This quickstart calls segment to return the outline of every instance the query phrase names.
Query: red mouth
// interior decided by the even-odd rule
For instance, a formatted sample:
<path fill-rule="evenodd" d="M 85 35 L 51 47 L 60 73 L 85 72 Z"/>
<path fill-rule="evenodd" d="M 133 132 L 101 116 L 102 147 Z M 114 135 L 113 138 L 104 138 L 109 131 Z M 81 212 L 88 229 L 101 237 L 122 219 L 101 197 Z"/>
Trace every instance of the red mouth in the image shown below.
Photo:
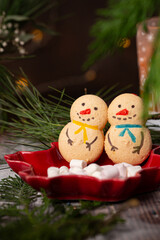
<path fill-rule="evenodd" d="M 83 115 L 90 114 L 91 113 L 91 109 L 86 109 L 79 112 L 81 113 L 79 114 Z"/>
<path fill-rule="evenodd" d="M 128 115 L 129 111 L 126 109 L 124 109 L 116 113 L 116 115 Z"/>

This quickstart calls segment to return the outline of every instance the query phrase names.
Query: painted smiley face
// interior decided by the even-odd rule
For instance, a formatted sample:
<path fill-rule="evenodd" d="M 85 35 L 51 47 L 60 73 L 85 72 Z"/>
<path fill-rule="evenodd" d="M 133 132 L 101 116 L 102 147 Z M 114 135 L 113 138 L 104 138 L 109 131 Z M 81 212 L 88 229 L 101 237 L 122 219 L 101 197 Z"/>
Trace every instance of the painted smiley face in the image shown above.
<path fill-rule="evenodd" d="M 94 120 L 96 116 L 96 112 L 95 114 L 94 111 L 98 111 L 98 107 L 93 107 L 93 109 L 90 105 L 90 108 L 86 108 L 86 104 L 87 105 L 84 101 L 81 105 L 86 109 L 79 111 L 81 112 L 77 112 L 77 114 L 80 120 L 84 121 L 82 122 L 87 122 L 85 121 L 90 122 L 92 120 Z"/>
<path fill-rule="evenodd" d="M 91 95 L 87 94 L 89 95 L 84 95 L 77 99 L 72 105 L 70 114 L 71 120 L 74 120 L 82 122 L 87 124 L 96 125 L 101 129 L 103 129 L 107 121 L 107 106 L 105 102 L 102 99 L 95 95 Z"/>
<path fill-rule="evenodd" d="M 141 114 L 142 116 L 143 106 L 142 99 L 139 97 L 133 94 L 121 94 L 113 100 L 109 107 L 108 112 L 108 118 L 111 125 L 121 124 L 128 123 L 135 123 L 140 124 L 142 123 Z"/>

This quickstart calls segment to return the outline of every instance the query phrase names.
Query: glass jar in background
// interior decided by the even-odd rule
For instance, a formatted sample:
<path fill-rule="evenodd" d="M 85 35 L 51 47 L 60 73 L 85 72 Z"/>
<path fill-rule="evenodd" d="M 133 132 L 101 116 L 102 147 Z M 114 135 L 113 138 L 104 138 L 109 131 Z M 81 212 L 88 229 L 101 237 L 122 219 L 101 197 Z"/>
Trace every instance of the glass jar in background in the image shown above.
<path fill-rule="evenodd" d="M 143 93 L 143 89 L 145 81 L 147 77 L 150 67 L 150 60 L 152 56 L 154 48 L 154 41 L 158 32 L 158 31 L 160 28 L 160 18 L 156 17 L 153 17 L 153 18 L 146 20 L 146 23 L 147 31 L 144 30 L 144 23 L 139 24 L 137 28 L 136 45 L 137 43 L 137 53 L 138 63 L 139 73 L 140 91 L 141 95 Z M 159 104 L 155 104 L 153 100 L 153 96 L 151 94 L 150 98 L 149 113 L 151 114 L 155 114 L 160 113 L 160 102 Z"/>

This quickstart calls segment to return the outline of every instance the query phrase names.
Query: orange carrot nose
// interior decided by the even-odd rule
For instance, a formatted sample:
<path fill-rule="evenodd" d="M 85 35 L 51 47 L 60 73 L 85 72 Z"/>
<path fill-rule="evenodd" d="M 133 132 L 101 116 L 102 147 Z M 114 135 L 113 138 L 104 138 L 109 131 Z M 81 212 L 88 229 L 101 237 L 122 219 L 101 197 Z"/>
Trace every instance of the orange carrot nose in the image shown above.
<path fill-rule="evenodd" d="M 126 109 L 124 109 L 116 113 L 116 115 L 128 115 L 129 111 Z"/>
<path fill-rule="evenodd" d="M 91 109 L 87 109 L 80 111 L 81 116 L 82 115 L 89 114 L 91 113 Z"/>

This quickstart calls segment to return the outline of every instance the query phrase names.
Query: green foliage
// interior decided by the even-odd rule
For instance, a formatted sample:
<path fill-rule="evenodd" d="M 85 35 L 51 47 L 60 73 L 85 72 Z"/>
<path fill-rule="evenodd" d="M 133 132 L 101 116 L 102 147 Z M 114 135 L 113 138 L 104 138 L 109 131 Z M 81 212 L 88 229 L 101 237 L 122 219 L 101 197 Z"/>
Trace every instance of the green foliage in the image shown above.
<path fill-rule="evenodd" d="M 37 192 L 32 188 L 22 181 L 22 179 L 17 176 L 15 178 L 11 177 L 6 178 L 1 180 L 0 183 L 0 199 L 1 201 L 4 200 L 8 203 L 13 203 L 13 202 L 18 205 L 22 204 L 25 202 L 26 206 L 30 204 L 30 202 L 34 202 L 37 197 Z M 2 218 L 2 215 L 1 216 Z"/>
<path fill-rule="evenodd" d="M 17 85 L 15 77 L 10 73 L 2 66 L 0 66 L 0 74 L 1 88 L 6 90 L 1 92 L 0 106 L 0 110 L 9 114 L 11 120 L 9 121 L 0 120 L 1 124 L 7 126 L 5 127 L 10 129 L 9 131 L 13 133 L 15 137 L 24 137 L 32 139 L 41 142 L 45 148 L 50 146 L 50 142 L 57 140 L 59 133 L 64 125 L 69 121 L 69 115 L 70 107 L 73 101 L 72 98 L 64 94 L 64 91 L 60 92 L 57 90 L 53 89 L 54 95 L 50 95 L 50 100 L 43 97 L 33 85 L 28 81 L 30 87 L 24 87 L 21 85 Z M 21 74 L 27 79 L 27 76 L 22 72 Z"/>
<path fill-rule="evenodd" d="M 0 0 L 0 47 L 1 59 L 7 59 L 14 60 L 9 56 L 4 56 L 4 54 L 14 54 L 14 58 L 16 57 L 15 55 L 18 52 L 22 59 L 28 53 L 23 46 L 36 36 L 32 32 L 33 28 L 37 28 L 48 34 L 53 35 L 58 35 L 55 31 L 49 28 L 46 24 L 39 22 L 38 17 L 47 11 L 51 8 L 56 6 L 58 2 L 56 0 L 52 2 L 49 0 L 43 0 L 39 1 L 35 0 L 13 0 L 15 1 L 9 0 Z"/>
<path fill-rule="evenodd" d="M 155 15 L 160 16 L 160 1 L 158 0 L 110 0 L 106 8 L 100 9 L 97 12 L 98 17 L 95 23 L 91 29 L 91 35 L 93 38 L 93 40 L 89 46 L 90 53 L 88 59 L 84 65 L 84 69 L 90 66 L 97 60 L 104 57 L 108 54 L 114 53 L 116 49 L 120 48 L 119 42 L 124 38 L 131 38 L 136 35 L 137 27 L 137 23 L 144 22 L 144 30 L 147 31 L 145 20 Z M 160 71 L 159 65 L 160 59 L 160 33 L 159 33 L 155 42 L 154 53 L 151 61 L 150 70 L 148 77 L 145 83 L 143 98 L 144 100 L 144 119 L 148 118 L 149 103 L 151 96 L 155 104 L 160 102 L 160 85 L 159 81 Z"/>
<path fill-rule="evenodd" d="M 40 0 L 42 1 L 36 0 L 4 0 L 0 0 L 0 16 L 4 11 L 7 15 L 8 16 L 24 16 L 28 17 L 33 15 L 39 11 L 44 7 L 51 1 L 47 0 Z M 12 20 L 16 20 L 17 22 L 17 18 L 13 18 Z"/>
<path fill-rule="evenodd" d="M 44 98 L 34 86 L 28 81 L 29 86 L 24 87 L 16 84 L 17 79 L 12 73 L 8 72 L 4 66 L 0 65 L 0 105 L 1 117 L 0 121 L 1 127 L 1 133 L 4 129 L 11 135 L 11 139 L 12 143 L 28 146 L 34 146 L 34 148 L 47 149 L 50 147 L 50 143 L 58 140 L 59 134 L 61 130 L 70 120 L 70 108 L 74 100 L 73 98 L 65 94 L 64 89 L 62 92 L 52 88 L 51 87 L 52 93 L 48 98 Z M 103 88 L 96 93 L 101 97 L 108 103 L 113 98 L 120 93 L 125 91 L 125 89 L 117 90 L 117 86 L 114 86 L 110 88 Z M 157 144 L 160 141 L 157 135 L 153 134 L 152 136 L 153 142 L 156 137 Z M 18 138 L 22 139 L 22 138 L 30 140 L 29 143 L 24 143 Z M 21 70 L 21 75 L 26 79 L 28 78 Z M 110 126 L 107 124 L 104 130 L 104 134 Z M 14 138 L 14 142 L 12 141 L 12 137 Z"/>
<path fill-rule="evenodd" d="M 70 120 L 70 109 L 72 102 L 73 104 L 74 99 L 65 94 L 64 90 L 60 91 L 52 88 L 51 87 L 52 93 L 48 98 L 44 98 L 34 86 L 28 81 L 29 86 L 24 87 L 20 84 L 16 84 L 18 80 L 12 73 L 8 72 L 4 66 L 0 65 L 0 110 L 4 113 L 8 113 L 9 122 L 4 119 L 0 119 L 1 126 L 14 136 L 13 137 L 29 139 L 37 143 L 41 143 L 39 147 L 42 149 L 50 148 L 50 142 L 57 141 L 59 134 L 61 130 Z M 96 93 L 101 97 L 107 102 L 113 97 L 125 89 L 117 90 L 117 86 L 114 86 L 109 89 L 105 88 Z M 27 77 L 21 69 L 21 74 L 26 80 Z"/>
<path fill-rule="evenodd" d="M 114 227 L 117 223 L 122 221 L 117 213 L 112 214 L 106 218 L 106 214 L 92 214 L 91 210 L 99 207 L 103 204 L 104 207 L 106 203 L 86 201 L 76 202 L 78 204 L 76 208 L 74 203 L 70 202 L 48 199 L 44 192 L 43 195 L 38 193 L 18 177 L 14 178 L 10 177 L 9 178 L 1 180 L 0 185 L 0 203 L 2 203 L 0 210 L 0 232 L 1 240 L 5 240 L 11 237 L 16 240 L 20 239 L 29 240 L 44 240 L 54 239 L 59 240 L 64 239 L 68 240 L 73 239 L 81 240 L 99 233 L 106 233 Z"/>
<path fill-rule="evenodd" d="M 110 104 L 108 103 L 114 99 L 114 97 L 115 97 L 124 92 L 128 90 L 131 86 L 131 84 L 128 85 L 122 88 L 119 87 L 119 84 L 116 84 L 114 85 L 109 88 L 106 86 L 105 87 L 100 89 L 96 94 L 97 95 L 103 99 L 107 104 Z"/>
<path fill-rule="evenodd" d="M 106 8 L 100 9 L 97 12 L 98 17 L 97 20 L 91 29 L 91 35 L 93 38 L 93 42 L 89 45 L 90 54 L 85 64 L 85 68 L 92 65 L 95 61 L 102 57 L 106 56 L 106 54 L 112 53 L 119 47 L 119 43 L 122 39 L 127 37 L 131 38 L 131 37 L 135 36 L 137 23 L 142 22 L 153 15 L 157 10 L 159 15 L 160 7 L 160 0 L 146 0 L 148 1 L 142 0 L 110 0 L 108 5 Z"/>

